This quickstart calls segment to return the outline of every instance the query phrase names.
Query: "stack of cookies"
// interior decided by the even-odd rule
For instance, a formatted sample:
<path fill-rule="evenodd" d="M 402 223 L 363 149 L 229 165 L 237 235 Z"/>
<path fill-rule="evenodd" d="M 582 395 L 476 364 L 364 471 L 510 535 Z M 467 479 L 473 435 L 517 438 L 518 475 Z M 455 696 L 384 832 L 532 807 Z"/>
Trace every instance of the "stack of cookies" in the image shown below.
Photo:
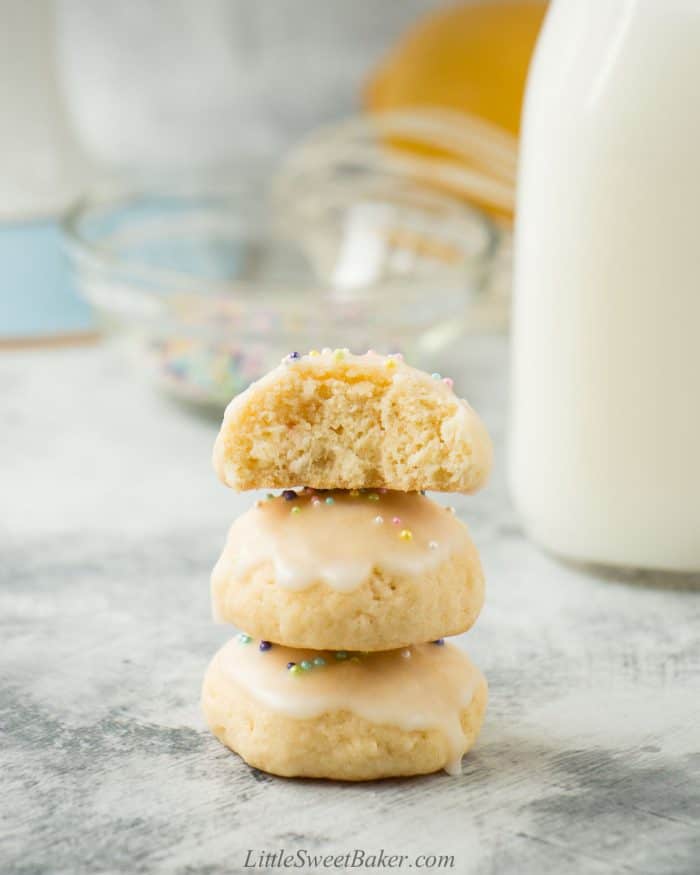
<path fill-rule="evenodd" d="M 459 772 L 462 755 L 474 744 L 488 699 L 486 681 L 460 648 L 443 640 L 469 629 L 482 607 L 484 584 L 478 555 L 467 530 L 450 509 L 429 499 L 424 491 L 473 492 L 486 481 L 491 463 L 491 444 L 483 424 L 466 402 L 455 397 L 450 380 L 409 368 L 399 356 L 351 355 L 346 349 L 292 355 L 230 403 L 214 451 L 215 468 L 225 484 L 237 490 L 274 490 L 234 522 L 211 582 L 215 618 L 244 629 L 217 653 L 206 672 L 203 691 L 204 714 L 214 734 L 251 765 L 278 775 L 363 780 L 436 771 Z"/>

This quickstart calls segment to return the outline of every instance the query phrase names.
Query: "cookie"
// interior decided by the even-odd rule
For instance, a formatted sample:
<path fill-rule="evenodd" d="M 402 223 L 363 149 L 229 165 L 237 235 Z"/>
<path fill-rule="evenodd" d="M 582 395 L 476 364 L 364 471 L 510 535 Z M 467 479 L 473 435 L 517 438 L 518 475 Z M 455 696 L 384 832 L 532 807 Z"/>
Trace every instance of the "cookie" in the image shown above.
<path fill-rule="evenodd" d="M 387 491 L 319 492 L 286 490 L 282 495 L 258 503 L 233 524 L 223 553 L 212 574 L 212 608 L 216 620 L 232 623 L 258 637 L 294 647 L 370 650 L 384 650 L 464 632 L 473 624 L 483 604 L 484 582 L 479 558 L 465 525 L 447 508 L 418 493 L 399 493 Z"/>
<path fill-rule="evenodd" d="M 214 466 L 222 482 L 237 490 L 281 488 L 306 485 L 318 488 L 385 488 L 402 491 L 431 490 L 449 492 L 474 492 L 485 483 L 491 466 L 492 446 L 484 425 L 468 404 L 453 393 L 451 382 L 409 367 L 398 356 L 352 355 L 344 350 L 290 354 L 283 363 L 230 402 L 214 450 Z"/>
<path fill-rule="evenodd" d="M 401 650 L 365 655 L 343 652 L 298 650 L 272 645 L 241 635 L 227 643 L 214 657 L 205 675 L 202 701 L 205 718 L 218 740 L 238 753 L 249 765 L 277 775 L 336 779 L 354 781 L 421 774 L 443 769 L 458 775 L 463 754 L 473 746 L 481 725 L 487 701 L 487 681 L 456 645 L 421 644 Z"/>

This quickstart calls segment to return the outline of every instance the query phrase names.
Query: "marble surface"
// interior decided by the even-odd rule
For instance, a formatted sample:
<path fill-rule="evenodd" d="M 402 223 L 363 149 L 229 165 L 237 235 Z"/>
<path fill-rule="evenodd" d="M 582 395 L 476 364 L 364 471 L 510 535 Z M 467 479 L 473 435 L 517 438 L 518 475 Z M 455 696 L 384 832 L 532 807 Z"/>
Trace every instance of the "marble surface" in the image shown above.
<path fill-rule="evenodd" d="M 168 873 L 208 875 L 249 871 L 261 852 L 343 855 L 354 850 L 407 856 L 399 872 L 421 866 L 420 855 L 453 855 L 452 871 L 463 873 L 635 873 L 689 875 L 700 870 L 700 594 L 696 581 L 629 574 L 606 575 L 558 563 L 528 543 L 508 503 L 503 474 L 506 350 L 504 340 L 471 340 L 453 368 L 457 386 L 482 411 L 499 449 L 493 484 L 481 495 L 452 502 L 471 528 L 487 572 L 487 604 L 476 627 L 460 640 L 490 680 L 491 700 L 485 728 L 459 779 L 443 775 L 359 785 L 276 779 L 251 770 L 208 735 L 198 710 L 199 683 L 208 659 L 230 632 L 210 620 L 207 580 L 231 520 L 252 501 L 221 488 L 209 467 L 215 423 L 192 417 L 123 372 L 120 362 L 103 348 L 7 353 L 0 356 L 0 617 L 2 640 L 0 872 L 7 873 Z M 334 871 L 303 857 L 296 857 L 297 872 Z"/>

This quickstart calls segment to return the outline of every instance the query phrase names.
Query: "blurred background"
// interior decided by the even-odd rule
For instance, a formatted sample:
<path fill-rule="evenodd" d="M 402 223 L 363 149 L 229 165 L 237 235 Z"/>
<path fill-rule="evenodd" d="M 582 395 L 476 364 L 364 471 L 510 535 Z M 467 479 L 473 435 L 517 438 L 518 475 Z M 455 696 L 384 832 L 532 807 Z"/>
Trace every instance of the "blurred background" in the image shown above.
<path fill-rule="evenodd" d="M 526 70 L 546 6 L 538 0 L 476 0 L 450 4 L 440 0 L 297 0 L 293 3 L 241 0 L 91 0 L 0 0 L 0 348 L 111 342 L 132 374 L 197 407 L 216 410 L 290 350 L 324 345 L 401 352 L 434 370 L 465 337 L 506 331 L 510 298 L 510 245 L 519 120 Z"/>

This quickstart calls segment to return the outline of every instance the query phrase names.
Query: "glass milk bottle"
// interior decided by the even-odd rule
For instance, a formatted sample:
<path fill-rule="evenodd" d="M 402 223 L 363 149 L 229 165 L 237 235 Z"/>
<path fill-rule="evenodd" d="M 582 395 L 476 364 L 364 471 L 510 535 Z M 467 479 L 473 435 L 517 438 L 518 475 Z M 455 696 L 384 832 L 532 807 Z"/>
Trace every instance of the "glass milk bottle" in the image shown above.
<path fill-rule="evenodd" d="M 553 0 L 538 43 L 528 82 L 523 122 L 516 231 L 512 363 L 511 491 L 528 533 L 545 548 L 572 559 L 608 564 L 685 571 L 700 571 L 700 136 L 700 0 Z"/>

